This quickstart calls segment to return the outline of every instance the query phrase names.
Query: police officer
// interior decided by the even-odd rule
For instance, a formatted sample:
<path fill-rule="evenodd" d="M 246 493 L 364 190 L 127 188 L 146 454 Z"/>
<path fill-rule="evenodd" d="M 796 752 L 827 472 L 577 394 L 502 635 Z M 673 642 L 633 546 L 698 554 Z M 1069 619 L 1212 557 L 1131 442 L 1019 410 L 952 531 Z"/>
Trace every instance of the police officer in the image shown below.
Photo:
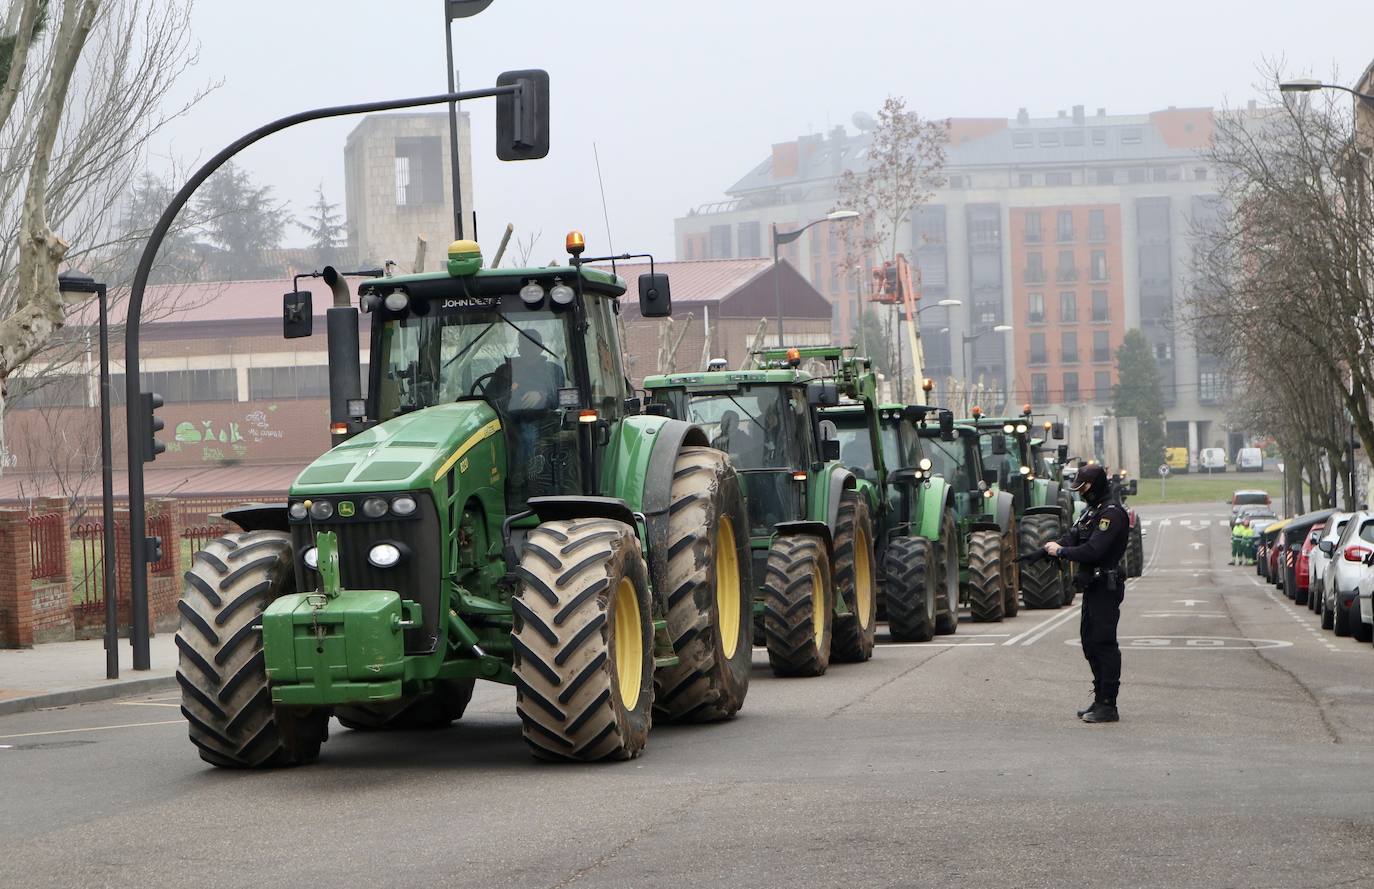
<path fill-rule="evenodd" d="M 1080 633 L 1083 652 L 1093 672 L 1094 700 L 1090 706 L 1077 712 L 1080 718 L 1089 723 L 1118 722 L 1117 697 L 1120 684 L 1121 659 L 1116 634 L 1124 592 L 1124 578 L 1118 569 L 1129 538 L 1129 520 L 1125 509 L 1111 497 L 1108 476 L 1101 466 L 1089 465 L 1079 469 L 1073 487 L 1089 505 L 1083 516 L 1063 537 L 1046 545 L 1045 551 L 1048 555 L 1075 562 L 1080 566 L 1075 579 L 1083 593 Z"/>

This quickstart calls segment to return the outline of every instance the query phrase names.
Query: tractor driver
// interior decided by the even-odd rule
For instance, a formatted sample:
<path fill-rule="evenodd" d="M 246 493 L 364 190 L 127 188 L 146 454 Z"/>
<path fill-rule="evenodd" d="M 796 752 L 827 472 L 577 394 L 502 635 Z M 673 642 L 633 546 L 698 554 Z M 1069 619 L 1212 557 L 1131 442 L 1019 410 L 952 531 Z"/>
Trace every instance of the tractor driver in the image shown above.
<path fill-rule="evenodd" d="M 558 391 L 565 386 L 566 375 L 562 367 L 547 358 L 548 351 L 538 330 L 520 329 L 517 354 L 497 367 L 492 384 L 492 398 L 500 411 L 514 427 L 508 438 L 512 450 L 510 462 L 510 482 L 521 495 L 520 499 L 554 491 L 551 476 L 546 484 L 548 461 L 539 452 L 538 445 L 542 431 L 549 442 L 557 433 L 557 424 L 546 430 L 558 404 Z"/>

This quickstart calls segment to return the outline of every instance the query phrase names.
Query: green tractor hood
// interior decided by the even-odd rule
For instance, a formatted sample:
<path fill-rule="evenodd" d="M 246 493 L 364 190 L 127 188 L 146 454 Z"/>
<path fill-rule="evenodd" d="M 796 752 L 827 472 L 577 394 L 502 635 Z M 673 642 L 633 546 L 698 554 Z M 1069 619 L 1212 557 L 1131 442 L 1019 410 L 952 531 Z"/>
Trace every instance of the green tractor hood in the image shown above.
<path fill-rule="evenodd" d="M 502 425 L 493 407 L 483 401 L 463 401 L 428 408 L 401 415 L 364 431 L 320 456 L 297 477 L 290 490 L 292 496 L 319 494 L 364 493 L 429 488 L 455 465 L 461 473 L 468 453 L 478 447 L 491 447 L 490 464 L 499 468 L 503 463 L 497 456 L 503 452 L 498 435 Z"/>

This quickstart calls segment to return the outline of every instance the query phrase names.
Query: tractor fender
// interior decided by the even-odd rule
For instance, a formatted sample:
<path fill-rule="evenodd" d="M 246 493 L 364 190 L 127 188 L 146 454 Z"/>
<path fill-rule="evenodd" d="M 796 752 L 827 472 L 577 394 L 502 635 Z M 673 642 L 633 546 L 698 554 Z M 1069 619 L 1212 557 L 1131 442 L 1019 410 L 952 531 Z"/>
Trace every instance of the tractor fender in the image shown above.
<path fill-rule="evenodd" d="M 289 532 L 290 528 L 288 519 L 287 504 L 249 504 L 227 510 L 221 514 L 224 519 L 236 525 L 244 532 L 267 530 Z"/>
<path fill-rule="evenodd" d="M 841 466 L 835 465 L 816 474 L 814 488 L 809 498 L 809 515 L 812 520 L 823 520 L 828 527 L 832 529 L 837 525 L 840 502 L 845 491 L 856 488 L 857 480 L 849 470 Z"/>
<path fill-rule="evenodd" d="M 967 529 L 970 533 L 980 531 L 992 531 L 1000 534 L 1002 530 L 994 521 L 986 520 L 976 520 L 968 523 Z"/>
<path fill-rule="evenodd" d="M 1014 498 L 1009 492 L 999 491 L 994 499 L 993 508 L 991 512 L 993 519 L 999 530 L 1005 531 L 1010 526 L 1014 505 Z"/>
<path fill-rule="evenodd" d="M 824 542 L 828 555 L 833 556 L 833 541 L 831 527 L 822 522 L 806 520 L 777 523 L 774 527 L 774 538 L 781 537 L 807 535 L 821 538 Z"/>
<path fill-rule="evenodd" d="M 1027 516 L 1032 515 L 1054 515 L 1057 519 L 1060 515 L 1060 511 L 1058 506 L 1043 505 L 1045 506 L 1039 506 L 1029 507 L 1023 511 L 1023 515 Z"/>
<path fill-rule="evenodd" d="M 619 521 L 637 530 L 636 514 L 623 499 L 612 497 L 573 495 L 530 497 L 526 504 L 539 518 L 541 522 L 582 518 L 603 518 Z"/>
<path fill-rule="evenodd" d="M 912 529 L 915 536 L 923 537 L 934 542 L 940 539 L 944 514 L 953 508 L 953 490 L 944 478 L 935 478 L 926 482 L 921 492 L 920 504 L 916 518 L 917 525 Z"/>
<path fill-rule="evenodd" d="M 1045 505 L 1052 506 L 1058 511 L 1058 500 L 1060 488 L 1059 482 L 1050 478 L 1046 483 L 1045 494 Z"/>

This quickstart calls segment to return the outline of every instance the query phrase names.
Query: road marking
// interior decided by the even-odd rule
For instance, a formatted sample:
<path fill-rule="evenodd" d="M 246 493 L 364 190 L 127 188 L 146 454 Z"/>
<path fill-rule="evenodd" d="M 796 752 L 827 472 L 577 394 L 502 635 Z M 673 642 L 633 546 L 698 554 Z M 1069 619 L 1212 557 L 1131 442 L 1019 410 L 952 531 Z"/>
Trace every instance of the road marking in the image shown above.
<path fill-rule="evenodd" d="M 1192 549 L 1197 550 L 1203 548 L 1204 544 L 1200 542 L 1194 542 L 1189 544 Z"/>
<path fill-rule="evenodd" d="M 180 708 L 180 703 L 144 702 L 131 702 L 123 701 L 121 702 L 115 702 L 119 705 L 128 706 L 144 706 L 167 707 Z"/>
<path fill-rule="evenodd" d="M 1059 622 L 1046 627 L 1035 635 L 1028 638 L 1021 643 L 1025 647 L 1033 644 L 1055 630 L 1071 622 L 1073 618 L 1081 612 L 1081 606 L 1074 608 L 1060 616 Z"/>
<path fill-rule="evenodd" d="M 1203 519 L 1199 521 L 1199 525 L 1205 527 L 1210 526 L 1213 522 L 1209 519 Z"/>
<path fill-rule="evenodd" d="M 1014 636 L 1002 644 L 1006 646 L 1013 645 L 1045 626 L 1063 618 L 1063 612 L 1052 614 L 1052 615 L 1039 623 L 1020 633 Z"/>
<path fill-rule="evenodd" d="M 14 745 L 8 745 L 0 744 L 0 749 L 12 749 Z"/>
<path fill-rule="evenodd" d="M 1180 520 L 1180 524 L 1184 526 L 1191 526 L 1193 520 L 1185 518 Z"/>
<path fill-rule="evenodd" d="M 1293 647 L 1294 643 L 1286 640 L 1254 639 L 1238 637 L 1163 636 L 1129 636 L 1118 639 L 1122 648 L 1128 650 L 1217 651 L 1251 651 L 1262 649 Z M 1073 646 L 1082 645 L 1078 639 L 1066 640 L 1066 644 Z"/>
<path fill-rule="evenodd" d="M 1192 607 L 1206 600 L 1186 599 L 1183 600 L 1172 600 L 1176 603 L 1183 604 L 1188 607 Z"/>
<path fill-rule="evenodd" d="M 21 733 L 5 735 L 0 735 L 0 740 L 61 734 L 111 730 L 117 729 L 180 724 L 185 725 L 185 719 L 178 719 L 165 721 L 110 725 L 92 727 Z"/>
<path fill-rule="evenodd" d="M 880 649 L 887 648 L 910 647 L 932 647 L 936 646 L 955 647 L 983 647 L 994 646 L 998 643 L 990 642 L 964 642 L 960 641 L 942 642 L 931 641 L 929 642 L 897 643 L 882 643 L 878 646 Z"/>
<path fill-rule="evenodd" d="M 1167 518 L 1159 521 L 1159 525 L 1162 527 L 1164 526 L 1168 526 L 1172 524 L 1172 520 Z"/>
<path fill-rule="evenodd" d="M 1172 612 L 1149 612 L 1139 615 L 1145 618 L 1183 618 L 1192 617 L 1215 618 L 1225 617 L 1225 614 L 1218 612 L 1188 611 L 1176 611 Z"/>

